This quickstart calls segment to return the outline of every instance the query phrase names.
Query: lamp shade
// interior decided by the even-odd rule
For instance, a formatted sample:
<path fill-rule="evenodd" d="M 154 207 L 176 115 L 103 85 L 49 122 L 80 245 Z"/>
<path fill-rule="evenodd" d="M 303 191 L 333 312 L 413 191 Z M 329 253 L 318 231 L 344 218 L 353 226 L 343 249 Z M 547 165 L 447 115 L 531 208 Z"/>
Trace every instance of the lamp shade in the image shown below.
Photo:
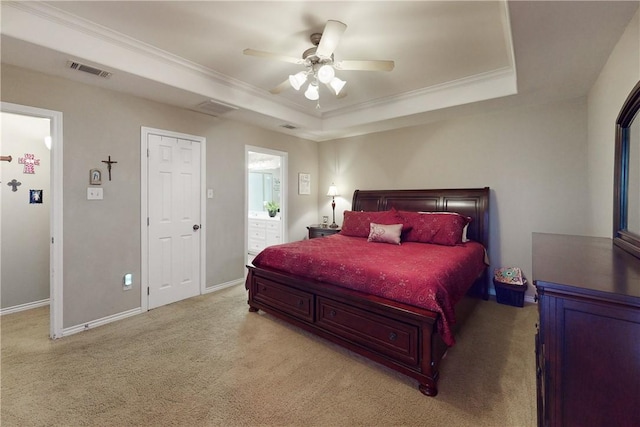
<path fill-rule="evenodd" d="M 318 79 L 320 82 L 324 83 L 328 83 L 335 77 L 335 73 L 334 69 L 331 65 L 325 64 L 319 68 L 317 73 Z"/>
<path fill-rule="evenodd" d="M 310 100 L 318 100 L 319 98 L 319 93 L 317 84 L 311 83 L 308 86 L 307 90 L 305 92 L 305 97 Z"/>
<path fill-rule="evenodd" d="M 327 195 L 327 196 L 334 197 L 339 195 L 336 185 L 332 183 L 332 185 L 330 185 Z"/>
<path fill-rule="evenodd" d="M 290 75 L 289 77 L 289 81 L 292 87 L 297 91 L 298 91 L 305 82 L 307 79 L 307 73 L 303 71 L 301 71 L 294 75 Z"/>
<path fill-rule="evenodd" d="M 345 85 L 347 81 L 344 81 L 336 77 L 335 77 L 329 82 L 329 86 L 334 90 L 336 96 L 338 95 Z"/>

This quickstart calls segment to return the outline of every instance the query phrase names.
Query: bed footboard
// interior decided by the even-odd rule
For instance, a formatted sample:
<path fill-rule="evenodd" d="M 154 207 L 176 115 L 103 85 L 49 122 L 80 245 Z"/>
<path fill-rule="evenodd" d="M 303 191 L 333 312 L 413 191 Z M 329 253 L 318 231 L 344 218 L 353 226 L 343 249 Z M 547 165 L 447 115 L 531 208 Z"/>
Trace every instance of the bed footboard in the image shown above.
<path fill-rule="evenodd" d="M 374 361 L 419 381 L 419 391 L 428 396 L 435 396 L 438 391 L 437 387 L 439 362 L 447 348 L 437 332 L 436 324 L 437 314 L 433 312 L 301 277 L 282 274 L 276 271 L 249 266 L 246 284 L 249 296 L 248 302 L 250 311 L 262 310 L 274 316 L 366 357 Z"/>

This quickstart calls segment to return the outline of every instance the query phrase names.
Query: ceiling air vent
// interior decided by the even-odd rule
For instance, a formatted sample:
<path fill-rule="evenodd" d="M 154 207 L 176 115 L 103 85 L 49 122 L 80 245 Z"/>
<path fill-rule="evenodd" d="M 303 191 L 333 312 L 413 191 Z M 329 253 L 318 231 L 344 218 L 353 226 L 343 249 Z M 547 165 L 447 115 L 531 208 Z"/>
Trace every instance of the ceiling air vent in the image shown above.
<path fill-rule="evenodd" d="M 298 128 L 290 124 L 284 124 L 282 125 L 281 126 L 281 127 L 291 130 L 297 129 Z"/>
<path fill-rule="evenodd" d="M 74 61 L 67 61 L 67 66 L 68 68 L 92 74 L 99 77 L 106 78 L 111 77 L 112 73 L 93 67 Z"/>
<path fill-rule="evenodd" d="M 196 106 L 196 110 L 216 117 L 227 113 L 231 111 L 238 110 L 238 107 L 218 102 L 212 100 L 208 100 Z"/>

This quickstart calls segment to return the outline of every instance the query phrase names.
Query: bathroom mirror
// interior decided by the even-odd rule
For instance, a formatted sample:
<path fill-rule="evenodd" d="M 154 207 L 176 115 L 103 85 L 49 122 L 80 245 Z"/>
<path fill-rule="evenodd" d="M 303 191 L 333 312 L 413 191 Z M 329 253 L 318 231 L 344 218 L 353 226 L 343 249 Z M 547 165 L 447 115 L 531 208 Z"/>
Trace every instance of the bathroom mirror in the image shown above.
<path fill-rule="evenodd" d="M 614 180 L 614 204 L 613 239 L 615 244 L 640 259 L 640 120 L 638 112 L 640 108 L 640 82 L 638 82 L 629 95 L 620 112 L 616 124 L 615 149 Z"/>

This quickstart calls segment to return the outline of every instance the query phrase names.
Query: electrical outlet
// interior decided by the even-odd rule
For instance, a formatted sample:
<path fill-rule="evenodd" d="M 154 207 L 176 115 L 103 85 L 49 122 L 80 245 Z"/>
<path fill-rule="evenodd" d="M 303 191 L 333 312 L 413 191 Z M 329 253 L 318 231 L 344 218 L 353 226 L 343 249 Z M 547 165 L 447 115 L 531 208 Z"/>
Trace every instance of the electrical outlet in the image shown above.
<path fill-rule="evenodd" d="M 132 286 L 133 281 L 133 277 L 131 273 L 128 273 L 123 276 L 123 289 L 126 290 L 130 290 Z"/>

